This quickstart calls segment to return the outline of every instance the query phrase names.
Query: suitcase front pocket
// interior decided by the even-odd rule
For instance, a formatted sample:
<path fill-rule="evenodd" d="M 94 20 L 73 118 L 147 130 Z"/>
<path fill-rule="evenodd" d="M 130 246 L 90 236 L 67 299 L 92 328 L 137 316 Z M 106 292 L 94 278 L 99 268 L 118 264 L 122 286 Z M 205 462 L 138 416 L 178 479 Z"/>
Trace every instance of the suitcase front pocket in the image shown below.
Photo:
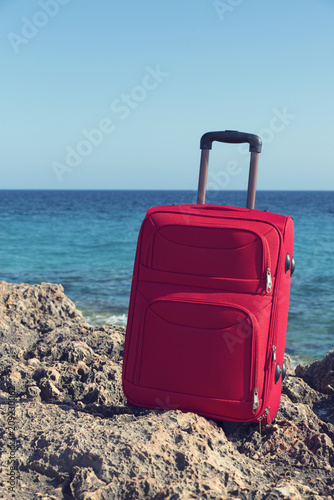
<path fill-rule="evenodd" d="M 250 313 L 239 307 L 227 304 L 222 305 L 206 302 L 187 300 L 158 299 L 150 303 L 144 314 L 139 339 L 138 354 L 134 377 L 136 385 L 153 389 L 236 402 L 237 401 L 248 402 L 252 400 L 256 383 L 257 361 L 257 320 Z"/>
<path fill-rule="evenodd" d="M 191 226 L 183 225 L 170 225 L 159 228 L 154 235 L 152 246 L 148 255 L 142 260 L 142 264 L 153 269 L 173 273 L 181 273 L 191 275 L 206 276 L 236 279 L 253 279 L 265 277 L 266 271 L 270 266 L 270 254 L 267 240 L 263 235 L 254 231 L 238 227 L 208 226 L 195 225 Z"/>

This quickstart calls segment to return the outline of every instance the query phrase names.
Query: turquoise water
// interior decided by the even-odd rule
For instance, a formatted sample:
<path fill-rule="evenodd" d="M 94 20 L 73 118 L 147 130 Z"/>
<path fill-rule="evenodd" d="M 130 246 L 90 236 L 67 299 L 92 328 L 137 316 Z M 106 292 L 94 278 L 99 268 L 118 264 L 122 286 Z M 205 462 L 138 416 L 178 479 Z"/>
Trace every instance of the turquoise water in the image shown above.
<path fill-rule="evenodd" d="M 0 191 L 0 206 L 1 210 L 0 231 L 1 238 L 0 263 L 1 280 L 17 283 L 38 283 L 42 281 L 61 283 L 66 293 L 83 313 L 89 324 L 98 325 L 108 322 L 126 325 L 126 321 L 134 258 L 139 228 L 148 207 L 167 204 L 194 203 L 196 199 L 195 193 L 190 191 Z M 334 192 L 298 192 L 258 191 L 255 208 L 291 215 L 295 223 L 295 250 L 296 270 L 292 282 L 286 352 L 292 356 L 295 362 L 322 358 L 334 345 Z M 246 193 L 233 191 L 221 192 L 215 191 L 207 194 L 207 203 L 244 206 Z"/>

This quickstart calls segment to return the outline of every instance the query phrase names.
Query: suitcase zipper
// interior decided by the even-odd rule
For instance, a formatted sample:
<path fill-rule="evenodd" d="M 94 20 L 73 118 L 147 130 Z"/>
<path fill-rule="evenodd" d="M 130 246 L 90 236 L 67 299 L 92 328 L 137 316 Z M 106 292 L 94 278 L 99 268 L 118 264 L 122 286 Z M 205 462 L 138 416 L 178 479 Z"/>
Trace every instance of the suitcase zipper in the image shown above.
<path fill-rule="evenodd" d="M 271 407 L 267 406 L 263 415 L 257 418 L 259 419 L 257 419 L 259 422 L 259 431 L 261 435 L 262 420 L 266 418 L 267 416 L 269 419 L 269 420 L 270 425 L 272 421 L 270 417 L 270 408 Z"/>
<path fill-rule="evenodd" d="M 275 333 L 276 314 L 277 308 L 277 297 L 273 298 L 273 302 L 272 315 L 270 327 L 269 332 L 269 342 L 272 343 L 272 366 L 276 364 L 277 358 L 276 338 Z M 277 262 L 278 260 L 278 270 L 276 278 L 277 280 L 275 289 L 278 294 L 281 275 L 280 265 L 281 261 L 282 241 L 282 234 L 278 231 L 280 242 L 279 252 Z M 270 381 L 270 377 L 268 373 L 264 387 L 263 400 L 267 402 L 267 398 Z M 268 414 L 271 407 L 267 407 L 266 410 L 268 409 Z M 269 417 L 270 420 L 270 414 Z"/>
<path fill-rule="evenodd" d="M 272 283 L 271 272 L 270 268 L 267 268 L 266 273 L 266 291 L 267 293 L 271 293 L 272 289 Z"/>
<path fill-rule="evenodd" d="M 259 406 L 258 390 L 256 387 L 253 392 L 253 414 L 255 414 Z"/>
<path fill-rule="evenodd" d="M 263 269 L 265 270 L 266 280 L 266 293 L 270 294 L 272 290 L 271 264 L 269 246 L 267 241 L 265 237 L 262 235 L 258 233 L 256 233 L 261 239 L 263 247 Z"/>

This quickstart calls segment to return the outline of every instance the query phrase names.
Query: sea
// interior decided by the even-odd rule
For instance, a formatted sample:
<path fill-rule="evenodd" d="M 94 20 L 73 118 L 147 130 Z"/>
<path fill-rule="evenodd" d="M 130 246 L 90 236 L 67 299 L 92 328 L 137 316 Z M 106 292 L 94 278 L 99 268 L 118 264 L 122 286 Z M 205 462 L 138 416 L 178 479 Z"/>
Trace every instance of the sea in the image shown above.
<path fill-rule="evenodd" d="M 126 326 L 133 266 L 139 229 L 148 207 L 163 205 L 196 203 L 195 191 L 55 190 L 1 190 L 0 195 L 0 281 L 35 284 L 42 282 L 61 283 L 66 294 L 82 312 L 89 325 L 100 325 L 108 323 Z M 255 208 L 292 216 L 295 224 L 295 239 L 294 258 L 296 262 L 296 269 L 292 279 L 286 349 L 294 364 L 310 362 L 324 357 L 326 352 L 334 348 L 334 191 L 257 191 Z M 246 193 L 241 191 L 208 191 L 206 203 L 245 207 Z"/>

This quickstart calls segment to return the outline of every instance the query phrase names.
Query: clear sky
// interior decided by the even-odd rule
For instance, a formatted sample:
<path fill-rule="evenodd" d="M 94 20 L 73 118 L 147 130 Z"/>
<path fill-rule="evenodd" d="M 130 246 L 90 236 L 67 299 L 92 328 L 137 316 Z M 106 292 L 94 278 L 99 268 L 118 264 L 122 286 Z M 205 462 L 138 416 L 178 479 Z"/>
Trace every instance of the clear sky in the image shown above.
<path fill-rule="evenodd" d="M 200 152 L 199 139 L 206 131 L 232 129 L 261 135 L 264 145 L 260 158 L 258 189 L 334 189 L 334 0 L 328 0 L 196 0 L 190 1 L 124 0 L 0 0 L 0 58 L 1 62 L 0 97 L 0 156 L 2 189 L 197 189 Z M 215 144 L 211 153 L 209 184 L 210 188 L 245 189 L 247 182 L 248 157 L 243 146 Z"/>

